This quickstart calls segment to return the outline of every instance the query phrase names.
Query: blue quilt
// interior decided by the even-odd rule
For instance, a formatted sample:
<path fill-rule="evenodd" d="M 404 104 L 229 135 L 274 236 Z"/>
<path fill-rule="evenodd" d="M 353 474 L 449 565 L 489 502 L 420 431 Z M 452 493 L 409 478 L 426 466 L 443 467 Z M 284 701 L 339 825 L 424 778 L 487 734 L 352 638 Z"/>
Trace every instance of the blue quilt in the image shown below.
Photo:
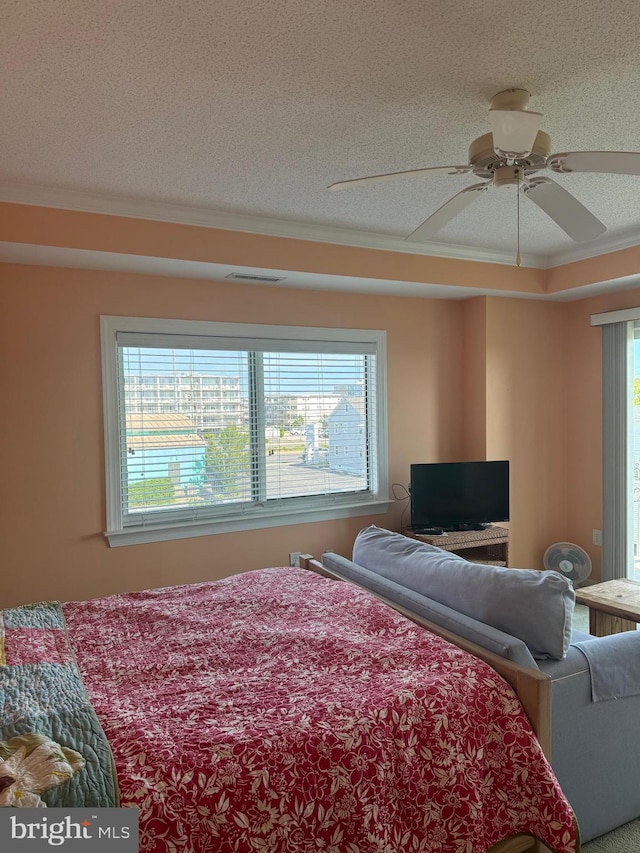
<path fill-rule="evenodd" d="M 0 610 L 0 805 L 19 806 L 111 807 L 119 805 L 118 786 L 110 747 L 100 723 L 88 699 L 68 638 L 62 608 L 56 601 Z"/>

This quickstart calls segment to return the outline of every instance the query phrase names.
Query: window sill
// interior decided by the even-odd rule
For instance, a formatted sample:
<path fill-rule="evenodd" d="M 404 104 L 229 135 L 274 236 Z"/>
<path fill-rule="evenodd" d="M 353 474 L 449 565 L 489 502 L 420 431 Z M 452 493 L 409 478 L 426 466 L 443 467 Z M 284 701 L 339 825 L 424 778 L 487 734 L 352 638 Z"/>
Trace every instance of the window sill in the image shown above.
<path fill-rule="evenodd" d="M 283 512 L 272 515 L 245 517 L 233 519 L 197 521 L 135 528 L 131 527 L 118 530 L 105 531 L 104 535 L 107 539 L 110 547 L 115 547 L 213 535 L 223 533 L 227 533 L 325 521 L 387 512 L 393 501 L 377 500 L 318 509 Z"/>

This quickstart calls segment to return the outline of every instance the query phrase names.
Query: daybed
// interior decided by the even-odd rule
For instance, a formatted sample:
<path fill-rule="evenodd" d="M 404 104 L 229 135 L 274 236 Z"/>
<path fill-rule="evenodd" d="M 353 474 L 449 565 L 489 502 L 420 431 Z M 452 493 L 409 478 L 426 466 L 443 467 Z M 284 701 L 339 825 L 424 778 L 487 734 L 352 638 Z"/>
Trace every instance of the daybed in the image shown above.
<path fill-rule="evenodd" d="M 444 635 L 466 647 L 470 641 L 505 661 L 513 661 L 521 673 L 529 672 L 544 676 L 550 686 L 548 707 L 544 691 L 535 694 L 528 708 L 561 786 L 576 814 L 583 843 L 640 815 L 640 631 L 596 638 L 572 629 L 575 595 L 570 581 L 558 573 L 510 569 L 470 563 L 459 556 L 411 538 L 372 526 L 360 532 L 354 545 L 352 561 L 331 552 L 322 556 L 323 571 L 329 576 L 347 579 L 372 591 L 411 616 L 427 619 Z"/>
<path fill-rule="evenodd" d="M 382 853 L 524 851 L 536 836 L 557 853 L 575 853 L 579 847 L 573 812 L 561 791 L 522 708 L 510 687 L 485 663 L 413 623 L 356 585 L 334 582 L 304 569 L 274 568 L 250 572 L 215 582 L 112 596 L 87 602 L 49 603 L 3 610 L 4 650 L 0 678 L 3 691 L 0 736 L 0 805 L 123 805 L 140 809 L 141 852 L 248 853 Z"/>

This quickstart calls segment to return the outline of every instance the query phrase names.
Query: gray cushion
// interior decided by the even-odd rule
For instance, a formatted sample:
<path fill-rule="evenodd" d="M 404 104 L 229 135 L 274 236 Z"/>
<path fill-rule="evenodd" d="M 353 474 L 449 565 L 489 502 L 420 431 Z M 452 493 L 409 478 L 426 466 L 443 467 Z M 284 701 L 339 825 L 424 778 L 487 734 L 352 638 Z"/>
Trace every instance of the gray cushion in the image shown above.
<path fill-rule="evenodd" d="M 470 563 L 459 556 L 429 545 L 372 525 L 359 533 L 354 544 L 353 555 L 354 562 L 477 620 L 483 622 L 524 641 L 535 659 L 563 659 L 570 644 L 575 595 L 571 582 L 559 573 L 551 571 L 521 570 Z"/>
<path fill-rule="evenodd" d="M 324 566 L 342 576 L 393 602 L 455 634 L 520 665 L 532 668 L 538 668 L 525 642 L 517 638 L 459 612 L 365 568 L 334 553 L 322 554 L 322 561 Z"/>

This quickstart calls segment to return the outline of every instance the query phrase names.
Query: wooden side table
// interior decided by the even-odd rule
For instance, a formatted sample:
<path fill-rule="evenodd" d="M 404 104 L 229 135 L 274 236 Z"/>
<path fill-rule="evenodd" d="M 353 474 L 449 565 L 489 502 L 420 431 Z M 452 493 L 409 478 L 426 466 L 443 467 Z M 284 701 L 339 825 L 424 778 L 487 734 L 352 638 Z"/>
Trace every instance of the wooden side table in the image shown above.
<path fill-rule="evenodd" d="M 576 602 L 585 605 L 589 608 L 589 632 L 597 637 L 637 629 L 637 625 L 640 621 L 640 583 L 629 579 L 619 579 L 596 584 L 586 587 L 576 589 Z"/>
<path fill-rule="evenodd" d="M 411 531 L 404 531 L 405 535 L 419 540 L 456 554 L 471 562 L 481 563 L 500 566 L 508 566 L 509 531 L 505 528 L 493 525 L 482 530 L 449 532 L 441 535 L 418 534 Z"/>

